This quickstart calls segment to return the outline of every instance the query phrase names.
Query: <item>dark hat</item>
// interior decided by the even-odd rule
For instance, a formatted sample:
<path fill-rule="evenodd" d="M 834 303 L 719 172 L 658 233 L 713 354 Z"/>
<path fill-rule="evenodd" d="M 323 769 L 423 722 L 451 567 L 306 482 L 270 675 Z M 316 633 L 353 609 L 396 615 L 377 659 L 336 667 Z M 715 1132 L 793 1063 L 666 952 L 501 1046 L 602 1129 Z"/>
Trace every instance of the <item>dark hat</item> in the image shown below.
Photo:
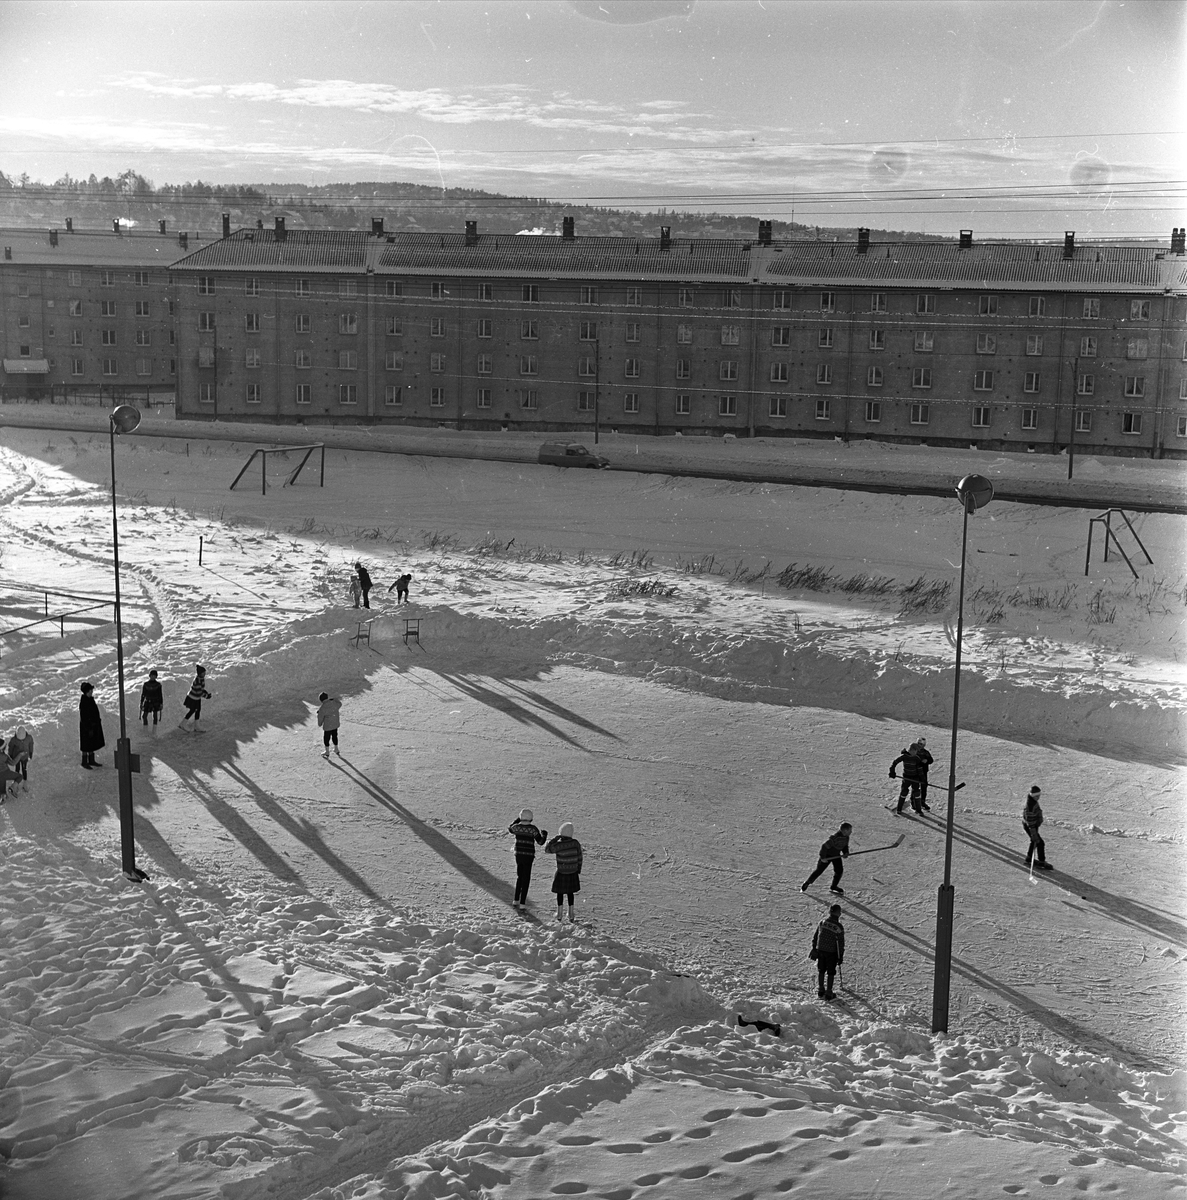
<path fill-rule="evenodd" d="M 842 911 L 840 904 L 834 904 L 829 908 L 830 915 L 835 914 L 840 914 Z"/>
<path fill-rule="evenodd" d="M 149 672 L 149 678 L 156 678 L 159 672 L 155 669 L 151 669 Z"/>
<path fill-rule="evenodd" d="M 204 675 L 206 672 L 206 668 L 200 664 L 196 664 L 195 667 L 196 673 L 199 675 Z"/>
<path fill-rule="evenodd" d="M 89 682 L 83 682 L 81 685 L 81 691 L 84 693 L 90 693 L 93 689 L 93 684 Z"/>
<path fill-rule="evenodd" d="M 1030 788 L 1029 795 L 1034 796 L 1041 794 L 1041 788 L 1037 785 L 1035 785 Z"/>
<path fill-rule="evenodd" d="M 323 691 L 319 696 L 319 702 L 324 702 L 329 698 L 328 693 Z"/>
<path fill-rule="evenodd" d="M 845 822 L 840 825 L 840 829 L 844 830 L 845 829 L 852 829 L 852 825 L 848 822 Z"/>

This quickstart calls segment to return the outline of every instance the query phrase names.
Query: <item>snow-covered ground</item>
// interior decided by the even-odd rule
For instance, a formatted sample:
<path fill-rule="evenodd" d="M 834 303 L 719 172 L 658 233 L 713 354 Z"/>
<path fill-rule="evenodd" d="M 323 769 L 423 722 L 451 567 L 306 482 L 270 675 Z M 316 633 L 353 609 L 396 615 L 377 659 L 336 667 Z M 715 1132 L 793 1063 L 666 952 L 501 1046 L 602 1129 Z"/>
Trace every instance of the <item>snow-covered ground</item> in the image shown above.
<path fill-rule="evenodd" d="M 1088 512 L 996 503 L 971 520 L 954 871 L 957 917 L 950 1038 L 929 1035 L 935 888 L 942 875 L 942 825 L 889 813 L 888 763 L 920 732 L 929 736 L 937 811 L 947 771 L 960 511 L 941 500 L 331 450 L 325 483 L 228 492 L 243 446 L 132 437 L 118 443 L 124 624 L 140 860 L 152 881 L 133 886 L 117 874 L 115 650 L 103 608 L 0 639 L 2 732 L 26 722 L 38 738 L 29 791 L 2 808 L 0 1152 L 8 1156 L 6 1195 L 26 1197 L 430 1197 L 880 1195 L 974 1196 L 1092 1191 L 1179 1196 L 1187 1186 L 1183 785 L 1187 571 L 1183 517 L 1143 515 L 1134 524 L 1155 561 L 1136 581 L 1116 559 L 1082 572 Z M 82 603 L 35 590 L 111 596 L 107 438 L 6 429 L 0 449 L 0 611 L 6 629 Z M 547 860 L 538 861 L 529 916 L 513 913 L 510 820 L 524 803 L 551 832 L 571 818 L 587 854 L 576 927 L 554 923 Z M 858 850 L 904 842 L 846 865 L 844 990 L 837 1005 L 817 1001 L 806 946 L 828 902 L 823 882 L 799 894 L 819 842 L 847 818 Z M 94 681 L 109 744 L 99 772 L 78 770 L 74 712 L 80 679 Z M 1021 800 L 1031 782 L 1043 784 L 1051 874 L 1033 877 L 1022 866 Z M 376 578 L 371 645 L 351 646 L 359 615 L 344 600 L 347 566 L 361 555 Z M 313 710 L 321 689 L 344 697 L 343 758 L 322 761 Z M 174 729 L 195 661 L 210 671 L 205 737 Z M 135 719 L 139 683 L 152 665 L 166 682 L 166 723 L 148 732 Z M 398 612 L 386 587 L 403 569 L 413 572 L 412 605 Z M 1088 460 L 1077 469 L 1133 480 L 1135 465 Z M 781 1023 L 781 1037 L 736 1026 L 737 1013 Z M 952 454 L 953 478 L 986 462 Z M 405 617 L 421 619 L 421 640 L 404 641 Z"/>

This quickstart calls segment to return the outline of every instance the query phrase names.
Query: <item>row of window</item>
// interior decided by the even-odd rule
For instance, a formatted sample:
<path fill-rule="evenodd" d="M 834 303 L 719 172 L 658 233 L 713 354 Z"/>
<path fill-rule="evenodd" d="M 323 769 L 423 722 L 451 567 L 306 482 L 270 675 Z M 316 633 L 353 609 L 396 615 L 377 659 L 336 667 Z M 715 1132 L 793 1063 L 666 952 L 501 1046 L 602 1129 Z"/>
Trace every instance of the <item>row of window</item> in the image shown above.
<path fill-rule="evenodd" d="M 79 319 L 84 316 L 83 301 L 77 298 L 68 298 L 68 316 Z M 151 316 L 151 306 L 149 301 L 133 301 L 133 315 L 138 318 L 147 318 Z M 113 318 L 117 316 L 117 302 L 113 300 L 100 301 L 100 316 L 104 318 Z M 18 326 L 27 328 L 30 323 L 30 315 L 26 312 L 18 314 Z M 46 300 L 46 308 L 55 309 L 55 300 Z M 168 310 L 171 315 L 174 310 L 173 303 L 168 301 Z"/>
<path fill-rule="evenodd" d="M 105 377 L 114 377 L 120 374 L 118 358 L 103 358 L 99 360 L 101 373 Z M 154 372 L 154 360 L 150 358 L 136 358 L 135 363 L 135 374 L 140 377 L 151 377 Z M 75 356 L 71 361 L 71 377 L 82 377 L 87 374 L 85 359 Z M 176 375 L 176 359 L 168 359 L 168 370 L 171 375 Z M 165 360 L 161 360 L 156 369 L 164 371 Z"/>
<path fill-rule="evenodd" d="M 118 285 L 117 272 L 110 270 L 103 270 L 98 273 L 100 286 L 109 287 L 114 287 Z M 67 271 L 68 287 L 81 287 L 83 283 L 83 274 L 81 270 L 73 269 Z M 151 282 L 149 273 L 141 271 L 130 272 L 131 281 L 137 286 L 149 286 Z M 27 279 L 18 279 L 16 283 L 16 296 L 26 298 L 29 294 L 29 284 Z M 52 271 L 46 273 L 52 276 Z"/>

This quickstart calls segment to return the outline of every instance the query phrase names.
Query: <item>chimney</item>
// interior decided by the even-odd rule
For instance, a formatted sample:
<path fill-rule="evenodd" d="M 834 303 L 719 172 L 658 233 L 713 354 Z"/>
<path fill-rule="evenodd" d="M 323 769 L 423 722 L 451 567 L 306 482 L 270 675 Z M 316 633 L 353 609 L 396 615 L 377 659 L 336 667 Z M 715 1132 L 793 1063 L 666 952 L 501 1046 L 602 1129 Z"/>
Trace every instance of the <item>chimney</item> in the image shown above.
<path fill-rule="evenodd" d="M 56 247 L 58 244 L 58 230 L 48 230 L 49 236 L 49 243 L 51 247 Z"/>
<path fill-rule="evenodd" d="M 381 217 L 371 219 L 371 232 L 373 236 L 382 236 L 384 233 L 384 219 Z"/>
<path fill-rule="evenodd" d="M 1187 245 L 1184 244 L 1187 239 L 1187 228 L 1181 227 L 1175 227 L 1172 231 L 1171 244 L 1170 248 L 1172 253 L 1178 255 L 1184 255 L 1187 251 Z"/>
<path fill-rule="evenodd" d="M 165 235 L 167 231 L 167 223 L 165 219 L 160 219 L 158 222 L 159 233 L 162 235 Z"/>
<path fill-rule="evenodd" d="M 286 240 L 287 235 L 285 223 L 285 218 L 278 215 L 275 219 L 274 236 L 276 242 L 282 242 Z"/>
<path fill-rule="evenodd" d="M 768 220 L 760 220 L 758 224 L 758 243 L 761 245 L 768 245 L 772 244 L 773 226 L 772 221 Z"/>
<path fill-rule="evenodd" d="M 113 218 L 113 229 L 114 233 L 119 234 L 121 233 L 121 226 L 119 218 Z"/>
<path fill-rule="evenodd" d="M 660 231 L 660 251 L 668 251 L 671 247 L 671 235 L 670 226 L 661 226 Z"/>
<path fill-rule="evenodd" d="M 562 240 L 567 241 L 575 241 L 575 218 L 572 216 L 565 216 L 562 220 Z"/>
<path fill-rule="evenodd" d="M 971 249 L 973 245 L 973 231 L 970 229 L 961 229 L 959 235 L 959 250 Z"/>
<path fill-rule="evenodd" d="M 479 240 L 478 229 L 478 224 L 476 220 L 467 220 L 465 223 L 465 233 L 464 244 L 467 246 L 476 246 Z"/>
<path fill-rule="evenodd" d="M 178 232 L 178 243 L 180 248 L 184 249 L 188 248 L 188 232 Z"/>
<path fill-rule="evenodd" d="M 1075 251 L 1075 231 L 1065 231 L 1063 251 L 1063 259 L 1072 259 Z"/>
<path fill-rule="evenodd" d="M 73 218 L 68 216 L 65 220 L 66 230 L 69 233 L 73 233 Z"/>
<path fill-rule="evenodd" d="M 859 227 L 857 231 L 858 237 L 856 252 L 861 255 L 868 254 L 870 242 L 870 230 L 866 227 Z"/>
<path fill-rule="evenodd" d="M 221 217 L 222 221 L 222 236 L 224 239 L 229 237 L 231 232 L 230 214 L 224 212 Z"/>

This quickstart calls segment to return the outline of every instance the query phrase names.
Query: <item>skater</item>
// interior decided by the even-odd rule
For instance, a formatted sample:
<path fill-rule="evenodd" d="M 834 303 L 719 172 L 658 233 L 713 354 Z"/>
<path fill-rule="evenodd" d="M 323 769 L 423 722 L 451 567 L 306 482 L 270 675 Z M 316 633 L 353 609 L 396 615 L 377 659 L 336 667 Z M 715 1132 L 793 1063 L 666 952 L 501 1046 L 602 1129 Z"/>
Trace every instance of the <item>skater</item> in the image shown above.
<path fill-rule="evenodd" d="M 405 573 L 397 578 L 393 584 L 388 589 L 389 593 L 395 587 L 397 594 L 397 604 L 408 601 L 409 586 L 413 576 L 409 573 Z"/>
<path fill-rule="evenodd" d="M 349 588 L 349 593 L 353 600 L 353 605 L 356 609 L 360 607 L 360 598 L 362 595 L 362 589 L 358 574 L 352 573 L 350 577 Z"/>
<path fill-rule="evenodd" d="M 17 796 L 22 781 L 20 774 L 6 758 L 0 758 L 0 804 L 4 803 L 6 799 Z"/>
<path fill-rule="evenodd" d="M 926 746 L 926 738 L 921 736 L 908 748 L 915 752 L 918 765 L 918 770 L 920 785 L 920 806 L 925 811 L 932 811 L 927 803 L 928 787 L 928 771 L 934 760 Z"/>
<path fill-rule="evenodd" d="M 830 906 L 829 917 L 819 923 L 814 933 L 809 958 L 816 961 L 818 976 L 818 997 L 832 1001 L 835 997 L 833 985 L 836 969 L 843 964 L 845 941 L 844 929 L 840 919 L 842 910 L 839 904 Z"/>
<path fill-rule="evenodd" d="M 1033 858 L 1037 858 L 1035 865 L 1038 870 L 1052 870 L 1052 866 L 1045 860 L 1045 843 L 1039 832 L 1044 820 L 1042 809 L 1040 804 L 1041 788 L 1035 784 L 1029 791 L 1022 814 L 1022 823 L 1030 841 L 1025 856 L 1025 864 L 1029 869 Z"/>
<path fill-rule="evenodd" d="M 573 835 L 573 824 L 568 821 L 561 824 L 559 833 L 546 844 L 544 852 L 557 855 L 557 869 L 551 889 L 557 897 L 557 921 L 563 921 L 563 901 L 567 896 L 569 921 L 574 923 L 574 896 L 580 889 L 580 873 L 583 863 L 582 847 Z"/>
<path fill-rule="evenodd" d="M 79 705 L 79 734 L 83 768 L 88 770 L 102 765 L 95 760 L 95 753 L 105 745 L 100 713 L 93 696 L 93 685 L 89 682 L 84 682 L 81 686 L 81 695 Z"/>
<path fill-rule="evenodd" d="M 338 738 L 338 731 L 340 727 L 341 700 L 330 697 L 328 693 L 322 692 L 319 696 L 319 707 L 317 711 L 318 726 L 323 729 L 323 757 L 328 759 L 330 755 L 329 744 L 333 742 L 335 753 L 341 756 Z"/>
<path fill-rule="evenodd" d="M 904 801 L 910 789 L 912 810 L 917 814 L 922 812 L 921 788 L 922 778 L 922 763 L 915 751 L 915 743 L 912 747 L 904 748 L 899 757 L 894 760 L 889 769 L 889 778 L 897 779 L 895 768 L 901 763 L 903 767 L 902 783 L 895 813 L 902 814 Z"/>
<path fill-rule="evenodd" d="M 186 711 L 178 727 L 186 732 L 200 733 L 205 732 L 199 728 L 202 700 L 212 698 L 211 694 L 205 688 L 206 669 L 202 664 L 196 664 L 195 668 L 196 674 L 188 694 L 184 701 Z M 192 729 L 187 723 L 192 716 L 193 724 Z"/>
<path fill-rule="evenodd" d="M 547 839 L 547 830 L 542 831 L 533 823 L 534 819 L 532 809 L 525 808 L 520 811 L 518 818 L 509 827 L 508 832 L 515 837 L 516 884 L 514 893 L 513 906 L 517 909 L 526 908 L 534 861 L 536 845 L 544 845 Z"/>
<path fill-rule="evenodd" d="M 372 580 L 367 570 L 360 562 L 356 562 L 355 565 L 357 577 L 359 581 L 361 591 L 363 607 L 369 608 L 369 593 L 373 586 Z"/>
<path fill-rule="evenodd" d="M 829 891 L 839 894 L 844 894 L 840 884 L 843 873 L 843 859 L 849 855 L 849 841 L 852 828 L 851 824 L 847 822 L 840 825 L 838 831 L 823 843 L 820 849 L 818 862 L 816 868 L 800 888 L 801 892 L 806 892 L 810 884 L 822 874 L 831 862 L 834 872 Z"/>
<path fill-rule="evenodd" d="M 149 677 L 142 686 L 140 702 L 140 710 L 144 725 L 148 725 L 149 716 L 151 712 L 153 726 L 157 726 L 163 707 L 163 692 L 162 687 L 158 680 L 158 672 L 155 668 L 149 671 Z"/>
<path fill-rule="evenodd" d="M 28 765 L 33 756 L 34 748 L 34 741 L 26 726 L 21 725 L 13 738 L 9 739 L 6 749 L 6 753 L 9 764 L 21 777 L 23 791 L 28 791 Z"/>

